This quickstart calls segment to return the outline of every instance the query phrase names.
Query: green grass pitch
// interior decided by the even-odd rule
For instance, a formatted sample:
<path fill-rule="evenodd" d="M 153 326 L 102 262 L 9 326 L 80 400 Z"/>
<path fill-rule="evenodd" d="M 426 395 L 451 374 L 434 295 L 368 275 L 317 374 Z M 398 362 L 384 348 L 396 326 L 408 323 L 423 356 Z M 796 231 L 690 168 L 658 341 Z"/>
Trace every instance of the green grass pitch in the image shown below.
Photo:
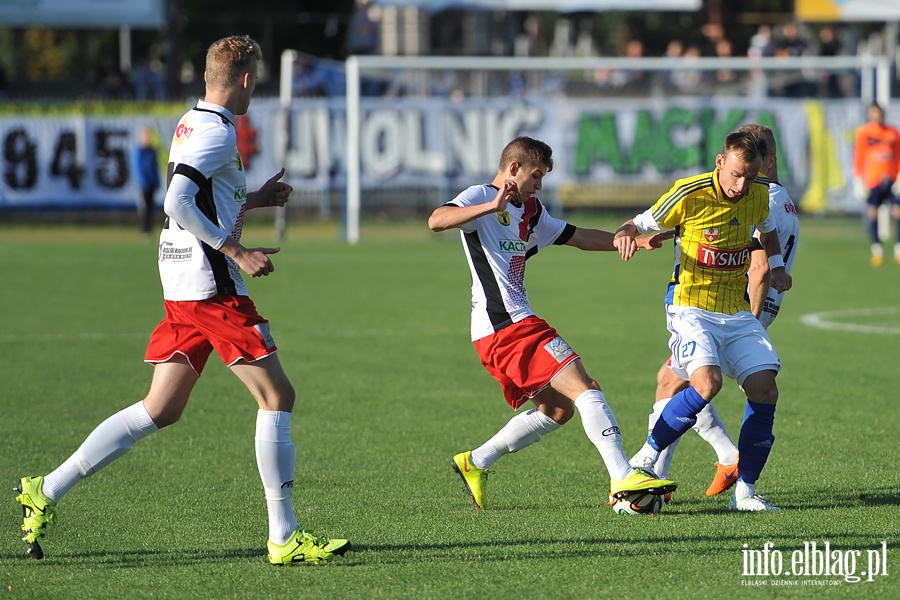
<path fill-rule="evenodd" d="M 0 547 L 0 597 L 53 599 L 188 598 L 715 598 L 822 597 L 896 598 L 900 587 L 900 475 L 898 471 L 900 320 L 900 266 L 889 263 L 877 270 L 868 265 L 868 244 L 859 219 L 821 220 L 806 217 L 790 295 L 770 333 L 783 361 L 774 450 L 758 487 L 784 510 L 769 514 L 727 513 L 725 497 L 705 498 L 715 454 L 691 431 L 680 446 L 670 475 L 681 484 L 672 504 L 655 518 L 617 516 L 607 507 L 608 475 L 577 419 L 542 442 L 497 462 L 490 483 L 490 510 L 475 512 L 448 465 L 452 454 L 479 445 L 513 416 L 468 341 L 469 275 L 456 234 L 430 234 L 424 222 L 402 225 L 366 224 L 360 246 L 338 243 L 334 225 L 294 225 L 275 260 L 276 272 L 247 284 L 260 312 L 270 320 L 282 361 L 299 391 L 293 429 L 298 459 L 294 498 L 302 525 L 322 534 L 353 539 L 355 550 L 327 565 L 274 568 L 265 560 L 266 515 L 253 449 L 256 404 L 232 374 L 213 356 L 180 423 L 139 442 L 134 451 L 77 486 L 60 503 L 58 521 L 50 525 L 43 562 L 25 557 L 12 485 L 23 475 L 45 474 L 68 456 L 101 420 L 145 395 L 152 369 L 142 363 L 145 343 L 163 312 L 154 241 L 141 243 L 132 228 L 0 226 L 0 312 L 0 407 L 0 483 L 7 489 Z M 617 415 L 628 454 L 642 445 L 659 365 L 668 351 L 661 296 L 671 268 L 671 249 L 641 254 L 626 265 L 614 254 L 550 247 L 529 261 L 527 284 L 533 307 L 581 354 L 588 372 L 600 382 Z M 887 545 L 885 572 L 853 584 L 838 576 L 789 575 L 793 557 L 810 542 L 836 550 L 842 564 L 864 572 L 870 552 Z M 735 437 L 743 411 L 743 396 L 729 380 L 715 404 Z M 744 576 L 746 551 L 764 550 L 783 559 L 781 575 Z M 247 225 L 246 244 L 273 246 L 270 225 Z M 614 229 L 621 219 L 575 218 L 573 223 Z M 828 329 L 807 325 L 803 316 L 820 314 Z"/>

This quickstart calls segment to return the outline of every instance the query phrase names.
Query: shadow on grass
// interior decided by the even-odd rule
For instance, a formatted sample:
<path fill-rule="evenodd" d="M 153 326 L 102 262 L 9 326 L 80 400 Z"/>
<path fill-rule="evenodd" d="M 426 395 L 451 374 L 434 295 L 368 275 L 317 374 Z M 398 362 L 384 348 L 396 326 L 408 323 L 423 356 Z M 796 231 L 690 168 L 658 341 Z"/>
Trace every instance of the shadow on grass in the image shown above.
<path fill-rule="evenodd" d="M 648 531 L 646 537 L 631 535 L 616 537 L 593 537 L 566 539 L 531 539 L 419 543 L 373 544 L 359 543 L 345 556 L 317 565 L 309 564 L 293 565 L 292 568 L 314 567 L 347 568 L 387 564 L 411 564 L 432 561 L 464 561 L 497 562 L 513 560 L 589 559 L 607 556 L 618 558 L 670 552 L 679 548 L 690 548 L 685 552 L 694 556 L 720 556 L 724 548 L 761 547 L 776 538 L 781 546 L 802 547 L 802 535 L 781 535 L 769 533 L 730 535 L 699 535 L 695 533 L 661 538 Z M 264 551 L 258 548 L 237 548 L 214 551 L 191 549 L 151 549 L 127 551 L 97 550 L 48 554 L 42 561 L 36 561 L 22 553 L 0 555 L 5 564 L 33 565 L 40 568 L 83 566 L 100 569 L 157 568 L 167 566 L 181 567 L 199 564 L 247 563 L 251 566 L 269 567 Z M 850 547 L 858 546 L 862 541 L 857 533 L 827 535 L 832 544 Z"/>

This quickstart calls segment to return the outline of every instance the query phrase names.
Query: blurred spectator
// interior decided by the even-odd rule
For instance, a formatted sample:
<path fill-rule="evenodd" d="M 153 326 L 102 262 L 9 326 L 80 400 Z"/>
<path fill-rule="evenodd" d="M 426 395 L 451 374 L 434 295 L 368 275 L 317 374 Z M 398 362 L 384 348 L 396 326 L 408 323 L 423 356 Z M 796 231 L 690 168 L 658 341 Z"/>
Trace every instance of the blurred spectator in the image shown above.
<path fill-rule="evenodd" d="M 702 55 L 710 57 L 717 55 L 717 46 L 719 42 L 725 39 L 724 29 L 721 24 L 715 23 L 706 23 L 701 28 L 701 33 L 703 37 L 703 41 L 700 48 Z"/>
<path fill-rule="evenodd" d="M 164 80 L 161 70 L 161 63 L 148 57 L 144 57 L 135 66 L 132 75 L 132 84 L 136 100 L 163 100 L 165 95 L 164 90 Z"/>
<path fill-rule="evenodd" d="M 303 54 L 299 54 L 294 64 L 294 71 L 292 83 L 292 95 L 302 97 L 323 97 L 327 95 L 327 75 L 324 69 L 320 68 L 317 61 L 313 57 Z"/>
<path fill-rule="evenodd" d="M 773 38 L 771 26 L 765 25 L 761 25 L 758 29 L 756 34 L 751 37 L 747 55 L 751 58 L 773 57 L 775 53 L 775 44 Z"/>
<path fill-rule="evenodd" d="M 118 100 L 125 99 L 129 95 L 129 87 L 125 76 L 119 68 L 112 56 L 107 55 L 102 58 L 99 70 L 94 82 L 95 92 L 101 99 Z"/>
<path fill-rule="evenodd" d="M 621 84 L 625 91 L 631 93 L 646 93 L 649 89 L 649 75 L 648 71 L 640 70 L 624 70 L 621 74 Z M 637 39 L 632 39 L 626 43 L 625 57 L 632 59 L 641 59 L 644 55 L 644 50 L 643 43 Z"/>
<path fill-rule="evenodd" d="M 704 73 L 699 70 L 692 70 L 685 69 L 674 71 L 671 75 L 671 80 L 677 90 L 682 93 L 697 93 L 704 79 Z M 699 47 L 693 45 L 686 48 L 682 56 L 684 62 L 689 63 L 701 57 L 701 52 Z"/>
<path fill-rule="evenodd" d="M 818 56 L 835 57 L 841 54 L 841 44 L 836 34 L 835 28 L 831 26 L 824 26 L 819 33 L 819 37 Z M 835 98 L 843 96 L 839 83 L 838 74 L 833 71 L 819 72 L 818 78 L 819 88 L 819 95 L 824 97 Z"/>
<path fill-rule="evenodd" d="M 809 94 L 809 86 L 801 70 L 786 70 L 778 72 L 777 79 L 773 76 L 770 91 L 771 95 L 796 98 L 805 97 Z M 776 51 L 775 58 L 786 58 L 791 57 L 787 48 L 783 46 L 777 46 Z"/>
<path fill-rule="evenodd" d="M 761 25 L 755 34 L 751 37 L 747 53 L 748 57 L 755 59 L 770 57 L 775 55 L 776 48 L 771 27 L 767 25 Z M 767 72 L 762 69 L 753 69 L 749 71 L 749 79 L 747 95 L 754 98 L 761 98 L 769 95 L 769 77 Z"/>
<path fill-rule="evenodd" d="M 728 39 L 722 38 L 716 44 L 715 49 L 716 57 L 724 59 L 732 58 L 732 44 Z M 729 69 L 721 69 L 716 72 L 716 81 L 720 84 L 728 84 L 736 82 L 737 77 L 734 71 Z"/>
<path fill-rule="evenodd" d="M 684 49 L 681 40 L 673 39 L 669 41 L 662 58 L 677 59 L 682 57 Z M 677 87 L 673 76 L 678 71 L 672 70 L 666 70 L 664 73 L 663 78 L 665 89 L 671 91 Z"/>
<path fill-rule="evenodd" d="M 324 80 L 325 92 L 328 97 L 343 97 L 346 93 L 346 73 L 343 61 L 338 61 L 333 55 L 329 54 L 321 58 L 315 60 L 315 67 L 320 74 L 321 79 Z"/>
<path fill-rule="evenodd" d="M 348 34 L 348 46 L 349 54 L 356 55 L 375 55 L 379 53 L 380 33 L 377 22 L 371 17 L 371 0 L 357 0 L 356 9 L 349 23 Z"/>
<path fill-rule="evenodd" d="M 141 219 L 141 233 L 145 240 L 151 232 L 154 212 L 156 191 L 159 189 L 161 181 L 157 156 L 157 150 L 153 143 L 153 128 L 146 126 L 140 130 L 138 144 L 134 149 L 132 157 L 132 169 L 140 191 L 140 201 L 139 208 Z"/>
<path fill-rule="evenodd" d="M 673 39 L 668 43 L 665 51 L 662 57 L 669 58 L 680 58 L 683 54 L 684 49 L 683 44 L 680 39 Z"/>
<path fill-rule="evenodd" d="M 788 56 L 801 56 L 807 53 L 808 43 L 801 33 L 799 28 L 795 22 L 788 22 L 783 25 L 782 30 L 782 39 L 779 45 L 785 51 Z"/>

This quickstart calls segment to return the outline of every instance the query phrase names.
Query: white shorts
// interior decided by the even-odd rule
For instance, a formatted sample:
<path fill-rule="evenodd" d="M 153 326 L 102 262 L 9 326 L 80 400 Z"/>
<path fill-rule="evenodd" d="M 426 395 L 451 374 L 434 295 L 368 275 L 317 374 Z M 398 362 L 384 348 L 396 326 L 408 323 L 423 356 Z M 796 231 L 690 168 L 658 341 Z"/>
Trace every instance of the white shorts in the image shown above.
<path fill-rule="evenodd" d="M 712 312 L 696 308 L 666 305 L 667 326 L 671 334 L 669 345 L 672 355 L 671 370 L 684 379 L 689 379 L 691 374 L 700 367 L 714 365 L 719 367 L 726 376 L 736 380 L 740 387 L 749 375 L 765 370 L 780 371 L 780 360 L 762 324 L 748 310 L 732 315 Z"/>

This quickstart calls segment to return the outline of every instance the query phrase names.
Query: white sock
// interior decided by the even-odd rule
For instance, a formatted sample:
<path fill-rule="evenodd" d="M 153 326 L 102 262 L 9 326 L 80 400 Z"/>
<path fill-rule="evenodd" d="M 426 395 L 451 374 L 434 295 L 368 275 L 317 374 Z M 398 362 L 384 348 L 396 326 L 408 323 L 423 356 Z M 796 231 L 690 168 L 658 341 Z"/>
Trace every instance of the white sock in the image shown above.
<path fill-rule="evenodd" d="M 496 434 L 481 446 L 472 451 L 471 462 L 478 469 L 488 469 L 501 457 L 506 454 L 517 451 L 539 441 L 547 434 L 560 428 L 561 424 L 541 412 L 536 407 L 516 415 Z"/>
<path fill-rule="evenodd" d="M 693 428 L 700 436 L 704 440 L 710 444 L 716 453 L 718 462 L 723 465 L 731 465 L 736 462 L 738 455 L 738 449 L 731 439 L 722 421 L 712 403 L 708 403 L 698 414 Z"/>
<path fill-rule="evenodd" d="M 661 479 L 667 479 L 675 449 L 680 441 L 680 437 L 659 453 L 659 455 L 652 468 L 653 472 Z M 652 431 L 654 426 L 661 415 L 663 410 L 672 398 L 665 398 L 654 402 L 653 410 L 648 419 L 648 436 Z M 632 458 L 632 465 L 642 466 L 639 461 Z"/>
<path fill-rule="evenodd" d="M 44 479 L 43 493 L 52 500 L 57 501 L 79 481 L 99 470 L 130 450 L 137 441 L 158 429 L 141 401 L 118 412 L 106 419 L 91 432 L 75 453 Z"/>
<path fill-rule="evenodd" d="M 264 489 L 268 512 L 269 528 L 269 540 L 277 544 L 284 544 L 298 527 L 297 521 L 292 501 L 295 465 L 295 446 L 291 441 L 291 413 L 280 411 L 267 411 L 259 410 L 257 416 L 255 442 L 257 464 Z"/>
<path fill-rule="evenodd" d="M 599 390 L 591 389 L 581 394 L 575 401 L 575 405 L 580 413 L 584 429 L 588 437 L 599 451 L 609 473 L 611 479 L 618 480 L 624 479 L 633 471 L 624 452 L 621 442 L 621 434 L 614 413 L 606 401 L 603 392 Z"/>
<path fill-rule="evenodd" d="M 646 441 L 639 451 L 632 457 L 631 462 L 632 464 L 640 466 L 647 465 L 655 465 L 662 454 L 649 445 Z"/>
<path fill-rule="evenodd" d="M 735 485 L 735 499 L 738 501 L 751 496 L 755 494 L 755 484 L 749 483 L 744 482 L 739 479 Z"/>

